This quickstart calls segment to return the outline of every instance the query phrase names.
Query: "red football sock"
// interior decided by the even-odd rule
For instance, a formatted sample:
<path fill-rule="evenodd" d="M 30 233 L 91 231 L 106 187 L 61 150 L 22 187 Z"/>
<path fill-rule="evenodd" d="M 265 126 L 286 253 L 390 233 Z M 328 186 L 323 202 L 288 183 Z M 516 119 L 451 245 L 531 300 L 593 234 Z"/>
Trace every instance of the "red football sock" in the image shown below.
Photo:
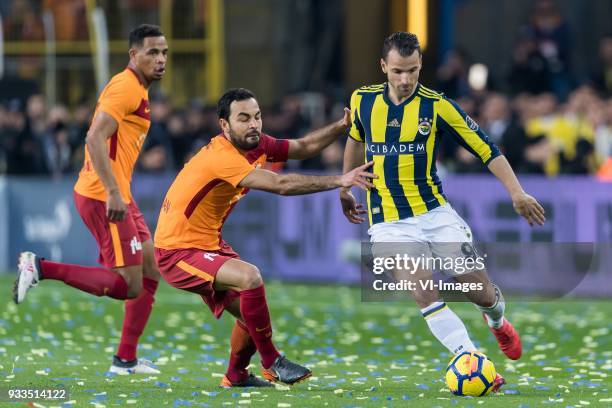
<path fill-rule="evenodd" d="M 249 332 L 250 336 L 255 344 L 262 360 L 262 364 L 264 368 L 269 368 L 280 354 L 277 351 L 272 341 L 272 329 L 270 317 L 265 295 L 264 285 L 257 288 L 240 291 L 240 311 Z"/>
<path fill-rule="evenodd" d="M 226 374 L 229 380 L 233 382 L 238 382 L 244 380 L 248 377 L 248 373 L 247 368 L 253 355 L 257 350 L 255 344 L 249 335 L 248 328 L 245 324 L 238 320 L 237 319 L 231 335 L 231 348 L 229 364 Z"/>
<path fill-rule="evenodd" d="M 117 356 L 122 359 L 128 361 L 136 359 L 136 352 L 139 338 L 143 332 L 151 313 L 154 300 L 154 296 L 158 286 L 158 281 L 143 276 L 143 289 L 137 298 L 125 300 L 125 314 L 122 331 L 122 335 L 118 349 Z"/>
<path fill-rule="evenodd" d="M 106 296 L 117 299 L 127 299 L 128 287 L 122 276 L 115 272 L 109 269 L 97 267 L 89 267 L 78 265 L 58 263 L 40 259 L 40 270 L 43 279 L 52 279 L 62 281 L 68 285 L 97 296 Z"/>

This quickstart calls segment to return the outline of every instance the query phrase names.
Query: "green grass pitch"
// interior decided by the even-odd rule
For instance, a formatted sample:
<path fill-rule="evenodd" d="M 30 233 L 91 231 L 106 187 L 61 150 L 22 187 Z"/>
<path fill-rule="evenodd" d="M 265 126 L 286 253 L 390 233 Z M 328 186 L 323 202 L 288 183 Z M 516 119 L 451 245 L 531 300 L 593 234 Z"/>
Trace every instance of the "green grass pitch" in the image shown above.
<path fill-rule="evenodd" d="M 230 332 L 233 322 L 227 315 L 217 322 L 198 296 L 161 284 L 150 322 L 141 341 L 139 356 L 155 361 L 163 373 L 158 376 L 111 376 L 106 373 L 118 340 L 122 316 L 121 302 L 89 296 L 57 282 L 43 282 L 29 294 L 25 303 L 17 308 L 10 299 L 13 275 L 0 275 L 0 283 L 4 294 L 0 310 L 0 389 L 65 386 L 69 391 L 69 402 L 36 402 L 41 406 L 132 406 L 136 407 L 185 406 L 357 407 L 450 406 L 536 407 L 544 404 L 555 406 L 612 406 L 610 371 L 612 367 L 611 301 L 591 301 L 509 302 L 508 315 L 523 336 L 524 356 L 518 363 L 505 359 L 475 308 L 468 304 L 453 304 L 452 308 L 462 317 L 476 343 L 492 360 L 508 382 L 502 393 L 482 398 L 458 398 L 448 392 L 443 381 L 443 371 L 450 357 L 429 332 L 415 305 L 411 303 L 361 303 L 359 289 L 336 286 L 304 285 L 273 282 L 267 285 L 276 345 L 290 358 L 304 363 L 313 369 L 313 379 L 295 386 L 264 390 L 219 389 L 218 385 L 227 363 Z M 28 404 L 0 401 L 0 406 L 24 406 Z"/>

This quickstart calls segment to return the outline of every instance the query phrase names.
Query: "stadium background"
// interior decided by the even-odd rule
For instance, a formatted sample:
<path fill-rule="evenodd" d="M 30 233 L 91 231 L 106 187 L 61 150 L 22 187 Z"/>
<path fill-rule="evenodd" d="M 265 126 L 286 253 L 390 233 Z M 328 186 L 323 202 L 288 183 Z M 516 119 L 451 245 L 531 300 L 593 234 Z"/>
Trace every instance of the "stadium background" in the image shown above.
<path fill-rule="evenodd" d="M 597 263 L 587 253 L 588 273 L 577 288 L 563 288 L 583 299 L 604 298 L 594 303 L 523 303 L 513 307 L 518 320 L 529 334 L 526 343 L 547 357 L 528 363 L 529 370 L 510 371 L 520 384 L 508 393 L 535 396 L 533 403 L 557 397 L 555 380 L 538 370 L 560 358 L 564 376 L 570 369 L 610 370 L 611 251 L 612 240 L 612 3 L 606 0 L 0 0 L 0 275 L 3 291 L 8 293 L 18 251 L 29 249 L 55 260 L 93 265 L 97 258 L 97 247 L 72 206 L 72 187 L 83 160 L 83 140 L 98 93 L 108 79 L 127 64 L 127 32 L 141 22 L 161 24 L 171 51 L 166 75 L 150 92 L 153 122 L 131 188 L 153 232 L 164 192 L 183 163 L 218 132 L 214 103 L 226 87 L 241 86 L 254 90 L 263 108 L 264 131 L 291 139 L 339 117 L 354 87 L 385 81 L 378 67 L 382 38 L 396 30 L 416 31 L 425 47 L 421 82 L 457 100 L 504 151 L 527 191 L 543 203 L 548 219 L 545 227 L 531 228 L 516 216 L 501 185 L 457 145 L 445 143 L 438 164 L 448 198 L 470 224 L 478 241 L 508 243 L 500 267 L 515 294 L 555 290 L 555 253 L 568 265 L 582 262 L 584 255 L 574 243 L 593 243 L 599 249 Z M 396 381 L 399 388 L 387 398 L 407 400 L 442 385 L 427 383 L 429 369 L 441 369 L 446 355 L 433 347 L 424 323 L 405 323 L 419 318 L 415 306 L 362 305 L 357 290 L 343 283 L 359 283 L 359 268 L 354 259 L 368 227 L 357 227 L 344 221 L 336 192 L 288 198 L 253 192 L 232 212 L 223 234 L 246 260 L 258 265 L 266 278 L 285 282 L 271 285 L 273 315 L 278 316 L 279 345 L 287 349 L 298 346 L 312 363 L 335 355 L 337 336 L 348 354 L 380 358 L 380 367 L 388 363 L 411 370 L 419 361 L 405 363 L 387 356 L 402 343 L 427 344 L 431 350 L 410 386 Z M 30 348 L 14 339 L 51 340 L 52 354 L 76 358 L 72 349 L 62 352 L 57 339 L 66 342 L 68 328 L 78 327 L 75 350 L 113 349 L 121 316 L 118 305 L 92 299 L 53 283 L 53 290 L 33 292 L 31 304 L 20 310 L 22 320 L 6 299 L 0 317 L 0 374 L 19 378 L 38 369 L 27 366 L 19 377 L 14 357 Z M 176 310 L 201 310 L 196 298 L 163 287 L 153 315 L 145 356 L 168 361 L 172 346 L 180 337 L 172 337 L 168 347 L 164 334 L 176 327 Z M 185 311 L 184 322 L 204 329 L 194 349 L 210 350 L 212 357 L 192 357 L 206 367 L 225 358 L 225 346 L 207 349 L 205 335 L 227 335 L 229 326 Z M 343 140 L 331 146 L 317 159 L 288 163 L 278 171 L 340 172 Z M 606 401 L 609 386 L 587 376 L 567 381 L 567 388 L 578 387 L 580 398 Z M 58 306 L 66 323 L 54 329 L 36 309 Z M 373 393 L 362 395 L 386 398 L 376 373 L 363 381 Z M 535 265 L 520 249 L 548 242 Z M 347 396 L 334 379 L 313 383 L 336 396 Z M 349 351 L 352 335 L 373 340 L 366 346 Z M 64 363 L 41 351 L 54 373 Z M 542 376 L 540 385 L 521 388 L 521 380 Z M 327 287 L 289 284 L 288 281 L 309 281 Z M 561 327 L 545 316 L 561 316 Z M 306 321 L 306 327 L 293 327 L 294 319 Z M 474 318 L 465 322 L 473 326 L 483 325 Z M 327 336 L 324 347 L 314 337 Z M 393 320 L 393 313 L 402 313 L 405 319 Z M 481 339 L 487 336 L 482 327 L 476 331 Z M 67 318 L 71 309 L 83 316 Z M 561 339 L 556 351 L 547 346 Z M 316 297 L 317 305 L 301 306 Z"/>
<path fill-rule="evenodd" d="M 612 238 L 612 208 L 610 194 L 612 139 L 612 34 L 609 23 L 612 5 L 605 1 L 499 1 L 254 1 L 199 0 L 175 2 L 163 0 L 98 1 L 84 0 L 44 1 L 18 0 L 1 2 L 2 40 L 0 44 L 0 270 L 9 270 L 17 253 L 27 247 L 53 259 L 89 264 L 96 261 L 95 245 L 73 209 L 70 188 L 82 163 L 85 132 L 99 91 L 110 77 L 127 65 L 126 36 L 131 27 L 143 21 L 161 24 L 171 47 L 166 77 L 150 91 L 153 122 L 134 177 L 133 191 L 153 231 L 164 191 L 182 164 L 218 132 L 214 103 L 225 88 L 239 85 L 255 91 L 264 109 L 264 130 L 277 137 L 294 138 L 339 117 L 352 89 L 363 84 L 383 82 L 378 63 L 381 39 L 394 30 L 410 29 L 419 34 L 425 50 L 421 82 L 457 100 L 502 149 L 526 186 L 547 208 L 549 220 L 544 227 L 531 229 L 515 215 L 502 187 L 493 181 L 483 166 L 452 141 L 444 142 L 438 165 L 451 201 L 472 226 L 477 240 L 493 242 L 607 242 Z M 346 258 L 366 231 L 345 222 L 334 192 L 286 199 L 256 192 L 237 208 L 225 227 L 225 237 L 248 259 L 261 266 L 268 276 L 315 280 L 358 281 L 358 268 Z M 282 170 L 340 172 L 344 140 L 337 141 L 319 157 L 303 162 L 289 162 Z M 517 269 L 529 274 L 527 265 Z"/>

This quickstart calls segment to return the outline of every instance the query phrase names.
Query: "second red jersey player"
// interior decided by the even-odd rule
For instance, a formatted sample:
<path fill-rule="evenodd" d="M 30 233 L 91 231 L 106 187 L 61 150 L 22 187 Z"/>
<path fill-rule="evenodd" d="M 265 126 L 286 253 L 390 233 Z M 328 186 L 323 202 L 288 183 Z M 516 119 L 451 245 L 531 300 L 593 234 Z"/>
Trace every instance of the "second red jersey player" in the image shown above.
<path fill-rule="evenodd" d="M 155 255 L 164 279 L 174 287 L 200 295 L 218 319 L 225 309 L 237 319 L 231 337 L 231 352 L 228 368 L 221 383 L 223 387 L 270 386 L 269 380 L 292 384 L 308 378 L 312 373 L 309 369 L 280 355 L 272 341 L 272 326 L 262 277 L 258 268 L 242 259 L 222 238 L 221 231 L 224 223 L 232 209 L 252 188 L 285 195 L 306 194 L 347 186 L 359 186 L 366 189 L 372 185 L 365 178 L 376 176 L 365 171 L 371 164 L 364 165 L 344 175 L 332 176 L 310 176 L 294 174 L 277 174 L 262 168 L 265 163 L 307 158 L 315 155 L 345 132 L 351 123 L 348 108 L 341 120 L 295 140 L 279 140 L 262 133 L 261 113 L 254 95 L 246 89 L 232 89 L 223 95 L 218 104 L 219 123 L 223 131 L 189 161 L 173 182 L 162 205 L 155 235 Z M 265 381 L 249 373 L 247 369 L 252 356 L 257 350 L 260 355 Z"/>
<path fill-rule="evenodd" d="M 125 300 L 125 317 L 119 347 L 109 371 L 122 374 L 127 373 L 155 374 L 160 372 L 136 357 L 137 345 L 151 312 L 160 275 L 154 260 L 151 237 L 143 216 L 131 195 L 130 186 L 133 170 L 150 125 L 150 111 L 148 101 L 148 89 L 152 82 L 161 79 L 164 73 L 168 48 L 165 37 L 157 26 L 143 24 L 132 31 L 129 37 L 129 51 L 130 61 L 126 69 L 112 78 L 100 95 L 92 123 L 88 131 L 86 142 L 85 161 L 74 189 L 74 199 L 77 210 L 99 246 L 99 261 L 103 268 L 59 263 L 43 259 L 28 251 L 21 253 L 18 263 L 18 275 L 14 289 L 14 301 L 21 304 L 30 289 L 43 279 L 55 279 L 93 295 Z"/>

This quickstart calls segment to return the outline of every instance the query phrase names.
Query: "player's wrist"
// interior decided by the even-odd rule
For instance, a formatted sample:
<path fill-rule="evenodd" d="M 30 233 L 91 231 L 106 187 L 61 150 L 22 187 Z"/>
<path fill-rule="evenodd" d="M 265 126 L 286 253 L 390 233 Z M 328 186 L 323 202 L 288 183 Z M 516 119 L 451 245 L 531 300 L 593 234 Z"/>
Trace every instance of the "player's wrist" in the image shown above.
<path fill-rule="evenodd" d="M 520 189 L 521 190 L 512 191 L 510 192 L 510 196 L 513 202 L 525 196 L 526 194 L 524 190 Z"/>

